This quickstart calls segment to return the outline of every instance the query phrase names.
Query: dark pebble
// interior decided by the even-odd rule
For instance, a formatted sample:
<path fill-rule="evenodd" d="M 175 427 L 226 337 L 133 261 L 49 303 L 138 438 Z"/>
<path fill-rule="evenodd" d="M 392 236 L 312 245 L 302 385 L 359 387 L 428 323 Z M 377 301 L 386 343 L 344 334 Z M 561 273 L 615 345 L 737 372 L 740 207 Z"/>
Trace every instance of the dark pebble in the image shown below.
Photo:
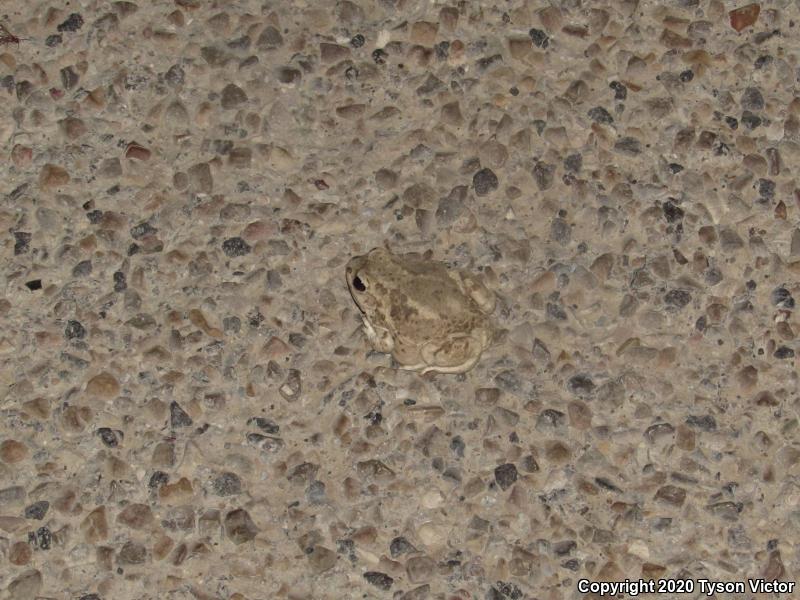
<path fill-rule="evenodd" d="M 86 329 L 79 321 L 75 320 L 68 320 L 67 325 L 64 332 L 64 336 L 68 339 L 83 339 L 86 335 Z"/>
<path fill-rule="evenodd" d="M 705 415 L 701 416 L 690 416 L 686 418 L 686 424 L 692 427 L 708 432 L 715 431 L 717 427 L 716 421 L 712 415 Z"/>
<path fill-rule="evenodd" d="M 66 89 L 71 89 L 76 86 L 79 81 L 79 76 L 70 65 L 60 70 L 60 75 L 62 86 Z"/>
<path fill-rule="evenodd" d="M 511 463 L 506 463 L 495 468 L 494 473 L 495 480 L 497 484 L 501 489 L 505 490 L 512 486 L 517 481 L 518 473 L 516 466 Z"/>
<path fill-rule="evenodd" d="M 627 97 L 627 87 L 619 81 L 613 81 L 608 85 L 615 93 L 614 100 L 625 100 Z"/>
<path fill-rule="evenodd" d="M 14 255 L 18 255 L 23 254 L 28 252 L 30 248 L 30 241 L 32 237 L 31 233 L 18 231 L 19 232 L 14 232 L 15 241 L 14 250 Z"/>
<path fill-rule="evenodd" d="M 121 435 L 121 432 L 117 432 L 107 427 L 102 427 L 97 430 L 97 434 L 105 445 L 110 448 L 114 448 L 118 447 Z"/>
<path fill-rule="evenodd" d="M 359 75 L 359 71 L 356 67 L 351 65 L 345 71 L 345 76 L 349 81 L 353 81 L 357 79 Z M 288 83 L 285 80 L 284 83 Z M 299 80 L 299 77 L 296 79 Z"/>
<path fill-rule="evenodd" d="M 738 120 L 734 117 L 730 116 L 726 116 L 725 119 L 724 119 L 726 123 L 732 130 L 736 130 L 738 127 Z"/>
<path fill-rule="evenodd" d="M 234 333 L 238 333 L 241 328 L 241 320 L 235 316 L 225 317 L 223 320 L 223 328 L 225 332 Z"/>
<path fill-rule="evenodd" d="M 42 287 L 42 283 L 40 279 L 37 279 L 26 282 L 25 284 L 28 289 L 32 291 L 40 290 Z"/>
<path fill-rule="evenodd" d="M 641 143 L 638 139 L 628 136 L 626 136 L 619 139 L 614 146 L 615 150 L 621 153 L 633 156 L 637 155 L 641 153 Z"/>
<path fill-rule="evenodd" d="M 704 276 L 706 283 L 710 286 L 714 286 L 721 282 L 723 278 L 723 274 L 718 268 L 714 267 L 710 267 L 705 271 Z"/>
<path fill-rule="evenodd" d="M 685 70 L 679 74 L 679 79 L 680 81 L 685 83 L 690 82 L 694 78 L 694 74 L 692 70 L 688 69 L 690 70 Z"/>
<path fill-rule="evenodd" d="M 49 510 L 50 503 L 45 500 L 40 500 L 26 507 L 24 513 L 26 519 L 42 520 Z"/>
<path fill-rule="evenodd" d="M 0 79 L 0 89 L 3 89 L 12 94 L 15 89 L 16 85 L 15 79 L 13 75 L 6 75 Z M 22 187 L 28 187 L 24 184 L 14 190 L 9 196 L 9 200 L 15 200 L 18 196 L 14 193 Z"/>
<path fill-rule="evenodd" d="M 95 209 L 90 211 L 86 213 L 87 218 L 91 224 L 98 224 L 102 219 L 104 213 L 100 210 Z"/>
<path fill-rule="evenodd" d="M 560 218 L 555 218 L 551 224 L 550 233 L 551 238 L 562 245 L 567 245 L 571 240 L 571 228 L 565 220 Z"/>
<path fill-rule="evenodd" d="M 563 412 L 553 409 L 545 409 L 538 416 L 536 424 L 537 429 L 558 429 L 564 427 L 566 424 L 566 416 Z"/>
<path fill-rule="evenodd" d="M 145 236 L 157 233 L 158 229 L 154 227 L 147 222 L 143 222 L 135 226 L 130 229 L 130 236 L 137 240 L 141 240 Z"/>
<path fill-rule="evenodd" d="M 672 199 L 670 199 L 662 205 L 662 209 L 664 214 L 665 219 L 670 223 L 674 223 L 683 219 L 684 215 L 684 211 L 680 207 L 676 205 Z"/>
<path fill-rule="evenodd" d="M 227 46 L 232 49 L 237 50 L 245 50 L 249 49 L 252 41 L 250 37 L 246 35 L 244 35 L 227 42 Z"/>
<path fill-rule="evenodd" d="M 762 124 L 762 121 L 760 117 L 747 110 L 745 110 L 742 114 L 740 121 L 746 128 L 750 130 L 754 130 Z"/>
<path fill-rule="evenodd" d="M 548 189 L 552 186 L 556 169 L 555 165 L 541 161 L 537 161 L 532 170 L 532 175 L 540 191 L 544 191 Z"/>
<path fill-rule="evenodd" d="M 523 597 L 523 592 L 514 584 L 510 582 L 497 581 L 495 587 L 498 592 L 505 598 L 512 600 L 521 600 Z"/>
<path fill-rule="evenodd" d="M 337 548 L 337 553 L 347 556 L 351 563 L 355 563 L 357 559 L 355 553 L 355 543 L 350 539 L 340 539 L 336 540 Z"/>
<path fill-rule="evenodd" d="M 72 13 L 64 22 L 57 26 L 57 31 L 62 32 L 74 32 L 83 27 L 84 21 L 80 14 L 76 13 Z"/>
<path fill-rule="evenodd" d="M 795 354 L 794 350 L 786 346 L 779 346 L 774 353 L 774 357 L 780 359 L 785 359 L 794 358 Z"/>
<path fill-rule="evenodd" d="M 593 381 L 588 375 L 582 374 L 576 374 L 568 380 L 567 387 L 572 393 L 578 396 L 588 396 L 594 391 L 596 386 Z"/>
<path fill-rule="evenodd" d="M 31 540 L 36 547 L 42 550 L 47 550 L 51 548 L 52 542 L 52 534 L 49 528 L 45 526 L 36 529 L 35 535 L 33 532 L 29 533 L 29 543 Z"/>
<path fill-rule="evenodd" d="M 546 309 L 545 311 L 548 318 L 552 320 L 567 320 L 567 315 L 562 306 L 558 303 L 552 302 L 548 302 L 546 305 Z"/>
<path fill-rule="evenodd" d="M 170 404 L 170 423 L 172 428 L 184 427 L 192 425 L 193 421 L 189 415 L 185 412 L 177 402 L 173 401 Z"/>
<path fill-rule="evenodd" d="M 684 166 L 678 163 L 671 163 L 667 166 L 672 174 L 676 174 L 679 173 L 684 170 Z"/>
<path fill-rule="evenodd" d="M 256 45 L 259 50 L 271 50 L 282 46 L 284 42 L 283 37 L 278 29 L 272 25 L 268 25 L 261 33 L 256 41 Z"/>
<path fill-rule="evenodd" d="M 774 60 L 772 56 L 768 55 L 764 55 L 759 57 L 754 63 L 754 69 L 761 69 L 771 64 Z"/>
<path fill-rule="evenodd" d="M 62 36 L 59 34 L 52 34 L 47 37 L 45 41 L 45 45 L 51 48 L 55 47 L 61 44 L 63 40 Z"/>
<path fill-rule="evenodd" d="M 460 458 L 464 457 L 465 448 L 465 444 L 463 440 L 460 436 L 455 436 L 450 443 L 450 448 L 453 453 Z"/>
<path fill-rule="evenodd" d="M 103 600 L 98 594 L 92 593 L 80 596 L 79 600 Z"/>
<path fill-rule="evenodd" d="M 538 135 L 541 136 L 547 124 L 546 121 L 540 119 L 536 119 L 532 123 L 536 130 Z"/>
<path fill-rule="evenodd" d="M 390 589 L 394 582 L 393 578 L 386 574 L 380 572 L 368 571 L 363 576 L 365 580 L 377 588 L 387 591 Z"/>
<path fill-rule="evenodd" d="M 175 64 L 170 67 L 164 76 L 165 81 L 169 84 L 174 87 L 182 85 L 185 79 L 185 73 L 183 69 L 180 65 Z"/>
<path fill-rule="evenodd" d="M 361 34 L 357 34 L 350 39 L 350 45 L 354 48 L 358 48 L 362 47 L 365 43 L 365 37 Z"/>
<path fill-rule="evenodd" d="M 438 60 L 447 60 L 449 54 L 450 41 L 442 41 L 434 46 L 435 55 Z"/>
<path fill-rule="evenodd" d="M 740 104 L 743 110 L 758 111 L 764 109 L 765 104 L 764 99 L 759 89 L 754 87 L 747 87 L 744 91 L 740 99 Z"/>
<path fill-rule="evenodd" d="M 762 178 L 758 180 L 758 192 L 760 197 L 766 200 L 770 200 L 774 199 L 776 185 L 774 181 L 767 179 Z"/>
<path fill-rule="evenodd" d="M 306 497 L 309 503 L 318 505 L 324 503 L 326 499 L 324 482 L 317 480 L 311 482 L 306 491 Z"/>
<path fill-rule="evenodd" d="M 266 433 L 271 435 L 275 435 L 279 433 L 281 429 L 279 425 L 270 419 L 266 419 L 263 417 L 252 417 L 247 420 L 247 424 L 251 426 L 254 425 Z"/>
<path fill-rule="evenodd" d="M 564 168 L 570 172 L 577 173 L 581 171 L 582 165 L 582 155 L 578 153 L 567 156 L 564 160 Z"/>
<path fill-rule="evenodd" d="M 168 474 L 162 471 L 155 471 L 151 476 L 148 482 L 148 487 L 151 489 L 157 489 L 168 483 L 169 479 Z"/>
<path fill-rule="evenodd" d="M 240 237 L 233 237 L 225 240 L 222 245 L 222 249 L 227 256 L 232 258 L 246 255 L 251 252 L 251 247 Z"/>
<path fill-rule="evenodd" d="M 477 60 L 476 63 L 477 68 L 482 72 L 485 71 L 495 64 L 503 61 L 501 54 L 497 54 L 487 57 L 483 57 Z"/>
<path fill-rule="evenodd" d="M 300 70 L 288 67 L 283 67 L 278 70 L 277 75 L 279 82 L 286 84 L 290 84 L 298 82 L 302 79 L 302 74 Z M 345 76 L 349 79 L 354 79 L 354 77 L 348 77 L 347 72 L 346 72 Z M 348 70 L 356 68 L 351 66 Z"/>
<path fill-rule="evenodd" d="M 771 300 L 774 305 L 781 308 L 792 310 L 795 306 L 795 302 L 790 292 L 786 288 L 781 286 L 773 290 L 771 294 Z"/>
<path fill-rule="evenodd" d="M 229 496 L 241 493 L 242 487 L 241 480 L 238 475 L 232 472 L 224 472 L 217 475 L 212 482 L 212 487 L 218 496 Z"/>
<path fill-rule="evenodd" d="M 128 288 L 127 287 L 126 277 L 125 273 L 120 271 L 116 271 L 113 275 L 114 288 L 113 288 L 115 292 L 121 292 Z"/>
<path fill-rule="evenodd" d="M 549 36 L 542 30 L 533 28 L 529 30 L 529 35 L 534 44 L 535 45 L 540 48 L 545 49 L 549 46 Z"/>
<path fill-rule="evenodd" d="M 413 553 L 417 552 L 417 550 L 405 537 L 399 536 L 392 540 L 389 547 L 392 558 L 396 558 L 402 554 Z"/>
<path fill-rule="evenodd" d="M 93 269 L 91 260 L 85 260 L 78 263 L 72 270 L 72 276 L 77 277 L 87 276 L 92 273 L 92 269 Z"/>
<path fill-rule="evenodd" d="M 379 65 L 384 65 L 388 57 L 388 53 L 381 49 L 377 49 L 372 52 L 372 58 L 375 63 Z"/>
<path fill-rule="evenodd" d="M 473 177 L 473 184 L 475 192 L 478 196 L 485 196 L 497 189 L 499 184 L 498 179 L 494 172 L 488 168 L 484 168 L 475 173 Z"/>
<path fill-rule="evenodd" d="M 599 106 L 592 108 L 588 111 L 588 115 L 594 122 L 604 124 L 608 124 L 613 123 L 613 118 L 609 112 L 603 107 Z"/>
<path fill-rule="evenodd" d="M 131 243 L 127 251 L 128 256 L 132 256 L 139 253 L 140 249 L 139 245 L 135 243 Z"/>
<path fill-rule="evenodd" d="M 594 480 L 597 485 L 605 490 L 620 493 L 623 491 L 608 479 L 603 477 L 596 477 Z"/>
<path fill-rule="evenodd" d="M 681 309 L 691 302 L 691 295 L 688 291 L 679 289 L 669 291 L 665 296 L 664 299 L 666 303 L 675 307 Z"/>
<path fill-rule="evenodd" d="M 553 553 L 557 556 L 566 556 L 572 553 L 577 547 L 577 543 L 573 540 L 566 540 L 557 542 L 552 545 Z"/>

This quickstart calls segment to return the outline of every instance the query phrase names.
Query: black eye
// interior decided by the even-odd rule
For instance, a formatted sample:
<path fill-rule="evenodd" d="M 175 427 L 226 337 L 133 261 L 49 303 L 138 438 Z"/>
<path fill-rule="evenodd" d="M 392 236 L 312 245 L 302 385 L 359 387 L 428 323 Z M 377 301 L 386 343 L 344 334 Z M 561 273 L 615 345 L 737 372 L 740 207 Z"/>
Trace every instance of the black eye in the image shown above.
<path fill-rule="evenodd" d="M 357 276 L 353 278 L 353 287 L 357 290 L 361 292 L 365 291 L 366 287 L 362 280 Z"/>

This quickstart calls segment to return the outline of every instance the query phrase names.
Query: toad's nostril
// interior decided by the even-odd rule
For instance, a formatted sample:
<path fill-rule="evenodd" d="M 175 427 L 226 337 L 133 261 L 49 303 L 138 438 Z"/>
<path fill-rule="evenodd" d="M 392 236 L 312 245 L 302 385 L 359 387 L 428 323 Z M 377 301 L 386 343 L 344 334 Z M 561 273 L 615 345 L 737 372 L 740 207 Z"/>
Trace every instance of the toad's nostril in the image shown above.
<path fill-rule="evenodd" d="M 353 287 L 358 291 L 362 292 L 366 290 L 366 287 L 362 280 L 357 276 L 355 277 L 354 277 L 352 281 L 353 283 Z"/>

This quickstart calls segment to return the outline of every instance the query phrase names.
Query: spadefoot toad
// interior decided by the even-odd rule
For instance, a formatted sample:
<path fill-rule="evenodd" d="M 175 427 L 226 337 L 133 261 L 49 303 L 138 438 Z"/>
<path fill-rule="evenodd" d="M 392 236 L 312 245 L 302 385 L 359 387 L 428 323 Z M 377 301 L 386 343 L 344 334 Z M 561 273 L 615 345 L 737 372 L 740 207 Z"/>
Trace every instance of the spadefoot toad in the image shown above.
<path fill-rule="evenodd" d="M 496 296 L 473 276 L 462 271 L 448 270 L 443 263 L 427 260 L 415 254 L 394 254 L 383 248 L 375 248 L 366 254 L 352 258 L 346 266 L 347 283 L 351 294 L 362 314 L 364 331 L 375 350 L 392 354 L 401 368 L 423 372 L 462 373 L 472 368 L 492 340 L 493 330 L 489 317 L 495 308 Z"/>

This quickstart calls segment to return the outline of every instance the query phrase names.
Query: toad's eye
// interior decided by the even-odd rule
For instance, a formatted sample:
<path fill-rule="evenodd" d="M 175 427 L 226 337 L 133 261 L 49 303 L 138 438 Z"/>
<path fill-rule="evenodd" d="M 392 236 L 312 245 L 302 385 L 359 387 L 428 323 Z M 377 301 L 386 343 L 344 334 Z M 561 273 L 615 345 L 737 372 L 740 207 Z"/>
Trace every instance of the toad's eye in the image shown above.
<path fill-rule="evenodd" d="M 352 283 L 353 283 L 353 287 L 360 292 L 362 292 L 366 291 L 366 286 L 362 280 L 357 276 L 355 278 L 354 276 Z"/>

